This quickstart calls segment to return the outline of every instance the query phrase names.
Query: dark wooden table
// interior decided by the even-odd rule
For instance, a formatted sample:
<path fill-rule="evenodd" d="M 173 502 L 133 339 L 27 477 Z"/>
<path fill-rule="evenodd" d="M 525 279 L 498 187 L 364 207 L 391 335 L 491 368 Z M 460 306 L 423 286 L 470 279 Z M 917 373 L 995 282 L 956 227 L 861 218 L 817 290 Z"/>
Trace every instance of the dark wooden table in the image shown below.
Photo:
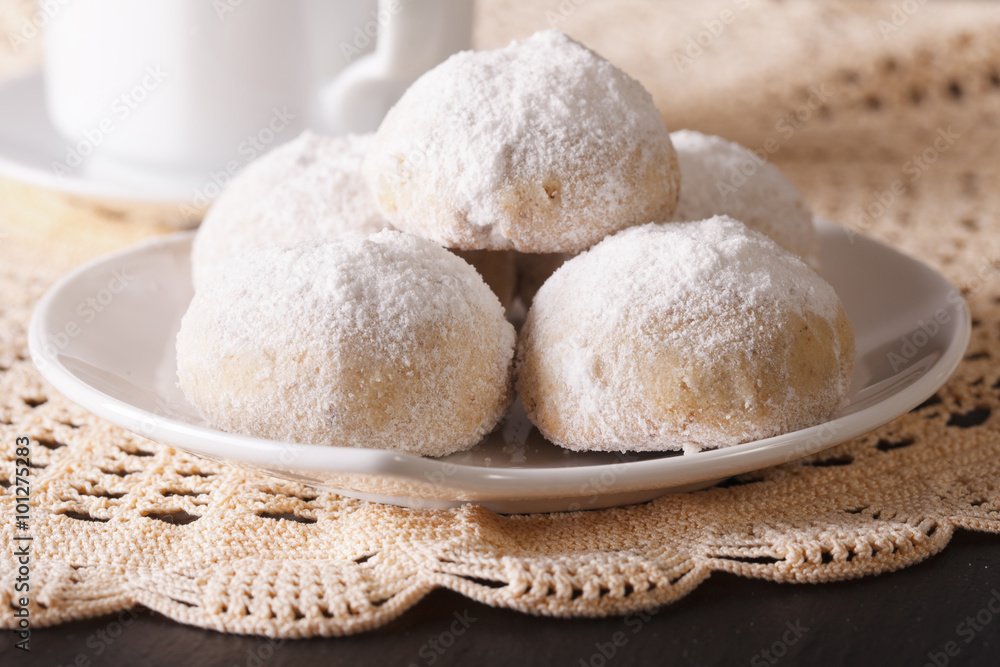
<path fill-rule="evenodd" d="M 682 601 L 649 614 L 601 619 L 550 619 L 487 607 L 450 592 L 436 591 L 392 624 L 370 633 L 344 638 L 294 640 L 277 643 L 265 638 L 227 635 L 185 626 L 143 609 L 121 618 L 129 623 L 122 628 L 115 615 L 33 631 L 30 656 L 13 648 L 14 635 L 6 632 L 0 652 L 0 665 L 77 665 L 273 667 L 322 665 L 371 666 L 521 665 L 595 667 L 614 665 L 749 665 L 753 667 L 780 665 L 904 665 L 940 667 L 959 665 L 1000 666 L 1000 536 L 959 532 L 944 552 L 915 567 L 873 578 L 819 585 L 778 584 L 717 573 Z"/>

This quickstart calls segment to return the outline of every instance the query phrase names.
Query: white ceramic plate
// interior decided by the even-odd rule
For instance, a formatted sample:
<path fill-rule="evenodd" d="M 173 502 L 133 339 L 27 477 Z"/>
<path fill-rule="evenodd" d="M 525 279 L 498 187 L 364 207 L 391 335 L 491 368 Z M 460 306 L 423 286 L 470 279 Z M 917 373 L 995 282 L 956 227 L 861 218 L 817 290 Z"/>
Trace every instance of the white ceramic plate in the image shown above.
<path fill-rule="evenodd" d="M 196 192 L 208 193 L 210 189 L 203 187 L 210 181 L 207 173 L 180 174 L 168 172 L 145 173 L 134 168 L 125 169 L 99 158 L 98 151 L 88 157 L 78 166 L 70 166 L 68 173 L 58 176 L 54 164 L 59 163 L 69 166 L 73 158 L 67 156 L 72 147 L 57 131 L 48 119 L 43 78 L 40 70 L 0 84 L 0 175 L 58 191 L 90 198 L 123 202 L 190 206 Z"/>
<path fill-rule="evenodd" d="M 887 247 L 820 220 L 823 273 L 839 293 L 855 329 L 858 355 L 849 404 L 828 422 L 796 432 L 728 448 L 684 455 L 670 453 L 634 455 L 569 452 L 548 443 L 518 413 L 471 451 L 438 459 L 385 451 L 283 443 L 222 432 L 209 427 L 176 387 L 174 337 L 192 294 L 189 276 L 190 233 L 163 237 L 86 265 L 63 279 L 44 296 L 34 314 L 29 335 L 32 357 L 45 377 L 67 397 L 101 417 L 147 437 L 193 453 L 362 498 L 415 507 L 447 507 L 475 501 L 502 513 L 591 509 L 648 500 L 670 492 L 698 489 L 730 476 L 789 461 L 832 446 L 876 428 L 920 404 L 941 386 L 961 361 L 970 333 L 969 312 L 956 290 L 934 270 Z"/>

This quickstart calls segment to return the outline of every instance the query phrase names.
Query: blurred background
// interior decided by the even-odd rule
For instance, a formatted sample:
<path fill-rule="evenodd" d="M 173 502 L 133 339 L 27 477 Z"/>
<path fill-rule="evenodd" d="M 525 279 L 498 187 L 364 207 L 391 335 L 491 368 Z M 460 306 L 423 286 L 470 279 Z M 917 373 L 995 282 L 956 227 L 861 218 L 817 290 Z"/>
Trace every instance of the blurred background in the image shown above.
<path fill-rule="evenodd" d="M 516 0 L 481 1 L 476 43 L 490 48 L 556 21 L 555 25 L 597 50 L 642 82 L 651 91 L 671 131 L 686 127 L 727 137 L 756 150 L 766 149 L 769 158 L 804 190 L 816 213 L 886 240 L 947 270 L 960 284 L 972 281 L 979 256 L 1000 259 L 998 172 L 1000 125 L 1000 3 L 933 0 L 855 1 L 769 0 L 650 1 L 520 2 Z M 965 256 L 965 242 L 946 228 L 964 226 L 980 240 L 976 257 Z M 895 181 L 902 181 L 904 193 L 880 209 Z M 944 133 L 949 140 L 935 142 Z"/>
<path fill-rule="evenodd" d="M 737 140 L 775 163 L 802 188 L 816 213 L 885 240 L 932 263 L 966 287 L 1000 255 L 1000 235 L 995 234 L 1000 200 L 997 178 L 1000 91 L 1000 2 L 931 0 L 855 1 L 765 0 L 477 0 L 474 42 L 480 48 L 493 48 L 551 26 L 567 32 L 640 80 L 651 92 L 670 129 L 692 128 Z M 36 37 L 21 39 L 39 8 L 34 0 L 0 0 L 0 79 L 39 67 L 42 41 Z M 72 201 L 73 214 L 99 225 L 103 215 L 134 223 L 124 237 L 142 236 L 159 229 L 156 212 Z M 63 215 L 65 202 L 6 180 L 0 187 L 0 207 L 10 212 L 29 199 L 32 207 Z M 968 231 L 964 236 L 953 233 L 956 226 Z"/>

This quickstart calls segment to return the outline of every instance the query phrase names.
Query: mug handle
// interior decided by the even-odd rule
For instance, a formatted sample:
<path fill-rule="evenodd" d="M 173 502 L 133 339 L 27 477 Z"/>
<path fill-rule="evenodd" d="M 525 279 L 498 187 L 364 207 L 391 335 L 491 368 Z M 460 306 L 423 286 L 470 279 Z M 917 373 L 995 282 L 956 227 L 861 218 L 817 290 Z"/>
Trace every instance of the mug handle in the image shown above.
<path fill-rule="evenodd" d="M 345 68 L 319 92 L 319 121 L 324 131 L 334 135 L 375 131 L 387 112 L 418 77 L 454 53 L 471 47 L 473 0 L 379 0 L 379 15 L 388 17 L 380 27 L 375 51 L 360 58 Z"/>

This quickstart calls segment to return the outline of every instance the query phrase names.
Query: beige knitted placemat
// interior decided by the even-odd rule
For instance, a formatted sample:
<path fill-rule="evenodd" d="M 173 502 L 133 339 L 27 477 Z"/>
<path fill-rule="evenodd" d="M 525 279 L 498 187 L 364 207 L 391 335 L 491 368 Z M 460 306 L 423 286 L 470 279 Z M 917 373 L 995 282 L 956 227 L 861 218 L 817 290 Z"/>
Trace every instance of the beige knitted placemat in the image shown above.
<path fill-rule="evenodd" d="M 88 414 L 49 388 L 26 357 L 25 333 L 32 305 L 53 280 L 83 259 L 130 243 L 161 228 L 76 207 L 34 188 L 0 181 L 0 534 L 5 545 L 16 545 L 16 483 L 16 437 L 31 438 L 31 622 L 37 627 L 143 605 L 179 621 L 222 631 L 293 637 L 352 633 L 375 627 L 399 615 L 435 587 L 447 587 L 482 602 L 538 614 L 594 616 L 652 607 L 680 599 L 716 570 L 792 583 L 826 581 L 886 572 L 917 562 L 944 548 L 956 528 L 1000 532 L 1000 283 L 997 272 L 1000 195 L 997 166 L 1000 46 L 995 40 L 1000 11 L 985 3 L 926 3 L 893 23 L 889 3 L 583 1 L 535 3 L 492 0 L 482 3 L 478 40 L 488 46 L 554 23 L 619 61 L 651 88 L 670 125 L 718 131 L 764 151 L 804 188 L 816 211 L 885 240 L 934 265 L 963 288 L 975 316 L 972 344 L 957 374 L 925 405 L 866 436 L 803 460 L 742 476 L 721 487 L 618 509 L 547 515 L 500 516 L 473 505 L 454 511 L 418 511 L 367 503 L 203 460 L 145 440 Z M 0 553 L 0 608 L 15 604 L 18 567 L 10 547 Z M 703 50 L 681 69 L 672 58 L 691 35 Z M 727 8 L 735 13 L 722 29 L 711 21 Z M 887 199 L 896 180 L 905 192 Z M 943 133 L 958 138 L 946 145 L 936 140 Z M 0 627 L 16 626 L 7 612 Z"/>

